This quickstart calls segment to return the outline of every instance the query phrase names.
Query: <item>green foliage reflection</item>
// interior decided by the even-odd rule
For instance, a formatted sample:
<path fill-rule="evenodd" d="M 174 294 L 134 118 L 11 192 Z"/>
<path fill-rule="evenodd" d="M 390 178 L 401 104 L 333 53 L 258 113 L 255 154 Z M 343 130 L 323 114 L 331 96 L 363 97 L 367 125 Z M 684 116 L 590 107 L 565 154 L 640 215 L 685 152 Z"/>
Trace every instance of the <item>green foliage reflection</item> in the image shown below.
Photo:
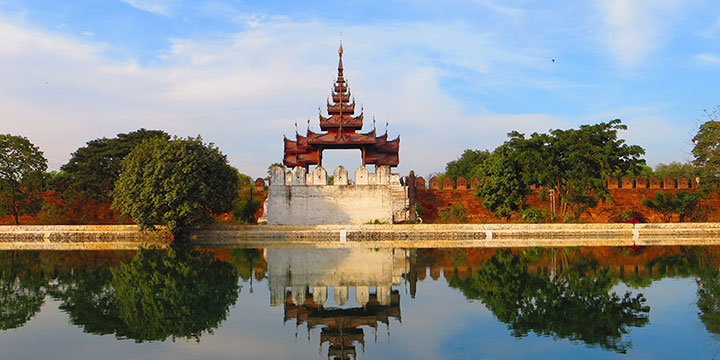
<path fill-rule="evenodd" d="M 34 316 L 38 313 L 44 302 L 46 291 L 46 282 L 42 273 L 30 272 L 23 264 L 28 263 L 28 257 L 33 257 L 37 262 L 37 253 L 26 253 L 15 251 L 2 251 L 0 255 L 0 330 L 6 330 L 21 327 Z"/>
<path fill-rule="evenodd" d="M 114 334 L 119 338 L 129 338 L 138 341 L 161 341 L 170 338 L 192 338 L 198 340 L 204 332 L 210 332 L 226 319 L 230 306 L 236 302 L 239 290 L 237 275 L 230 264 L 215 260 L 210 255 L 172 249 L 165 252 L 150 250 L 142 250 L 129 262 L 110 269 L 75 275 L 68 281 L 63 281 L 54 294 L 63 301 L 61 308 L 70 315 L 71 323 L 81 326 L 87 332 L 98 334 Z"/>
<path fill-rule="evenodd" d="M 621 337 L 629 328 L 647 325 L 649 309 L 642 294 L 634 295 L 627 293 L 621 296 L 615 293 L 609 293 L 610 288 L 614 285 L 615 279 L 608 268 L 600 268 L 594 259 L 578 256 L 557 276 L 529 273 L 521 257 L 513 254 L 508 250 L 500 250 L 472 276 L 464 279 L 455 276 L 449 280 L 449 286 L 460 289 L 467 298 L 480 300 L 501 321 L 506 323 L 514 336 L 523 337 L 532 332 L 541 335 L 570 339 L 624 354 L 632 345 Z"/>

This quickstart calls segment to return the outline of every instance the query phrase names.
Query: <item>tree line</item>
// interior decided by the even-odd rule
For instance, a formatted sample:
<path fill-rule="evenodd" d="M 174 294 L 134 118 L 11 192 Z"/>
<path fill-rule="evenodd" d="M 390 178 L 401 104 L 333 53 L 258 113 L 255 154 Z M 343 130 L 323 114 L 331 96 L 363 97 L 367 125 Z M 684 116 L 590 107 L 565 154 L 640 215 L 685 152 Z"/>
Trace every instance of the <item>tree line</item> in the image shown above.
<path fill-rule="evenodd" d="M 48 217 L 74 218 L 78 222 L 125 222 L 131 220 L 144 229 L 163 224 L 177 235 L 192 227 L 211 224 L 214 216 L 232 211 L 237 222 L 254 222 L 254 213 L 260 207 L 259 200 L 252 198 L 252 184 L 248 177 L 229 165 L 225 156 L 212 144 L 205 144 L 200 137 L 177 138 L 158 130 L 140 129 L 134 132 L 118 134 L 115 138 L 94 139 L 75 151 L 68 162 L 57 171 L 47 172 L 47 162 L 42 151 L 25 137 L 7 134 L 0 136 L 0 215 L 11 215 L 15 224 L 19 224 L 21 215 L 35 215 L 42 209 Z M 110 213 L 103 219 L 87 219 L 89 209 Z"/>
<path fill-rule="evenodd" d="M 646 200 L 645 205 L 665 216 L 669 213 L 689 214 L 688 208 L 712 192 L 717 192 L 720 185 L 720 107 L 716 107 L 714 111 L 705 113 L 707 120 L 699 126 L 699 130 L 692 140 L 694 161 L 685 164 L 677 162 L 657 165 L 654 170 L 647 165 L 642 157 L 646 151 L 638 145 L 629 145 L 617 133 L 628 128 L 619 119 L 567 130 L 555 129 L 545 133 L 533 133 L 528 136 L 516 131 L 509 132 L 507 141 L 492 151 L 466 149 L 457 160 L 447 163 L 444 176 L 457 180 L 460 176 L 469 179 L 475 177 L 482 179 L 475 189 L 475 195 L 482 200 L 483 205 L 498 217 L 510 219 L 515 214 L 535 216 L 538 209 L 529 209 L 527 198 L 534 188 L 539 188 L 541 199 L 552 194 L 558 198 L 558 216 L 565 221 L 576 221 L 589 209 L 597 206 L 599 201 L 611 201 L 610 194 L 605 184 L 609 178 L 623 176 L 645 176 L 668 177 L 687 176 L 700 179 L 701 192 L 694 194 L 681 194 Z"/>

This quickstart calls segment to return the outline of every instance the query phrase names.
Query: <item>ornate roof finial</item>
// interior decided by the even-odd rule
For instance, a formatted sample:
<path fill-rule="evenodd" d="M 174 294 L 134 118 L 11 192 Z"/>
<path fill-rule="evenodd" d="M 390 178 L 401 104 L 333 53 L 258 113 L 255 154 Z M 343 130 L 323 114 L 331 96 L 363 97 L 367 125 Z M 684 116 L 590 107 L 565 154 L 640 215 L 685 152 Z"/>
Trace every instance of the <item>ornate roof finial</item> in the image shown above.
<path fill-rule="evenodd" d="M 341 39 L 340 44 L 338 51 L 339 55 L 342 56 L 343 52 L 342 41 Z"/>

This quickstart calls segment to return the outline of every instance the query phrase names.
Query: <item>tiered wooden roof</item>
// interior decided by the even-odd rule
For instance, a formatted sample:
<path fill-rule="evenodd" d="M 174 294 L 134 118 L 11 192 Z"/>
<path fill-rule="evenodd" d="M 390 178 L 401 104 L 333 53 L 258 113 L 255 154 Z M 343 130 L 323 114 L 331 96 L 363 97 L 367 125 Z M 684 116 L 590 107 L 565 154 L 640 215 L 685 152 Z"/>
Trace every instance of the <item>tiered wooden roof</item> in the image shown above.
<path fill-rule="evenodd" d="M 399 165 L 399 137 L 388 141 L 387 132 L 383 135 L 377 137 L 374 125 L 372 131 L 365 133 L 356 132 L 362 129 L 364 116 L 362 109 L 359 115 L 355 116 L 355 100 L 351 96 L 347 82 L 344 78 L 344 72 L 342 60 L 343 48 L 340 44 L 339 55 L 338 76 L 331 93 L 332 104 L 328 98 L 327 105 L 327 117 L 320 113 L 319 118 L 321 133 L 315 133 L 308 128 L 305 136 L 296 133 L 296 140 L 284 139 L 284 165 L 290 167 L 300 166 L 305 167 L 322 164 L 322 150 L 327 149 L 361 149 L 363 158 L 363 164 L 395 166 Z"/>

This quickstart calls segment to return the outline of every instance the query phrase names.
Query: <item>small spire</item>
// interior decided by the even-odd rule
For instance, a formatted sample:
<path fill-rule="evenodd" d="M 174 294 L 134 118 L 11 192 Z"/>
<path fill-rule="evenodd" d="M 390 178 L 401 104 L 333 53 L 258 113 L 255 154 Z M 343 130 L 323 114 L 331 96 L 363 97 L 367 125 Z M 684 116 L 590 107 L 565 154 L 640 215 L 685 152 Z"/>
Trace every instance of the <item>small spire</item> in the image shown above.
<path fill-rule="evenodd" d="M 338 53 L 341 57 L 343 53 L 342 41 L 341 39 L 339 49 L 338 48 Z"/>

